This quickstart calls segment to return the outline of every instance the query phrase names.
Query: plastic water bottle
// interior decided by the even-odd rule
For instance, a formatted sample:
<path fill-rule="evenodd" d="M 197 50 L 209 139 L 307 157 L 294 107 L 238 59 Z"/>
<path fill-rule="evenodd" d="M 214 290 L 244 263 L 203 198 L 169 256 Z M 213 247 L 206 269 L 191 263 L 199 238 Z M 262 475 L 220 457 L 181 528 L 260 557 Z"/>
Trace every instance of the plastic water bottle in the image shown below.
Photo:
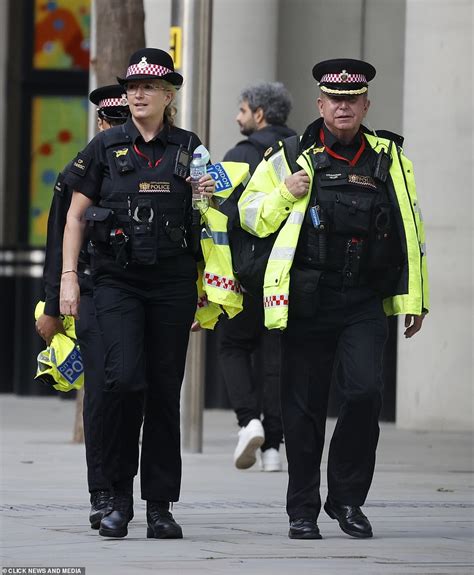
<path fill-rule="evenodd" d="M 206 166 L 209 160 L 209 153 L 203 145 L 199 145 L 193 153 L 193 157 L 190 166 L 190 173 L 192 189 L 192 208 L 195 210 L 204 210 L 208 208 L 209 204 L 209 198 L 198 191 L 199 180 L 207 171 Z"/>

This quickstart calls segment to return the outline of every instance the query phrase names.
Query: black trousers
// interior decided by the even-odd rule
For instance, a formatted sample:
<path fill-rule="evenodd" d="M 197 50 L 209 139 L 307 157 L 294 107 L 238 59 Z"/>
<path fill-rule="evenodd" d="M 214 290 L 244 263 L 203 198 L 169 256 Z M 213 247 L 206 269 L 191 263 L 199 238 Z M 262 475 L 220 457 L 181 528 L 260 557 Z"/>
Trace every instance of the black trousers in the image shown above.
<path fill-rule="evenodd" d="M 373 477 L 379 432 L 378 419 L 381 407 L 383 386 L 382 379 L 382 354 L 387 335 L 387 323 L 380 297 L 369 287 L 356 287 L 342 290 L 322 286 L 318 291 L 319 304 L 311 317 L 292 317 L 290 292 L 290 316 L 287 329 L 282 336 L 282 407 L 289 476 L 287 496 L 287 510 L 290 520 L 301 518 L 317 519 L 321 508 L 320 487 L 320 464 L 324 444 L 329 388 L 335 367 L 337 384 L 343 400 L 329 449 L 327 474 L 329 498 L 342 504 L 360 506 L 364 504 Z"/>
<path fill-rule="evenodd" d="M 280 403 L 280 333 L 276 331 L 269 331 L 264 326 L 263 307 L 260 298 L 255 298 L 244 292 L 243 311 L 232 319 L 222 317 L 217 327 L 217 340 L 218 352 L 221 369 L 231 404 L 236 414 L 239 426 L 246 426 L 252 418 L 260 419 L 263 412 L 263 425 L 265 432 L 265 442 L 262 446 L 262 451 L 272 447 L 278 449 L 283 437 Z"/>
<path fill-rule="evenodd" d="M 108 483 L 102 472 L 102 403 L 104 379 L 104 355 L 102 341 L 96 317 L 92 288 L 92 280 L 90 276 L 81 274 L 80 281 L 81 298 L 80 303 L 80 318 L 76 323 L 76 333 L 83 359 L 85 376 L 84 389 L 83 418 L 87 471 L 87 476 L 89 492 L 108 489 Z"/>
<path fill-rule="evenodd" d="M 94 298 L 105 351 L 105 387 L 103 397 L 103 471 L 113 490 L 133 492 L 133 479 L 138 470 L 139 452 L 139 433 L 143 421 L 143 431 L 140 470 L 142 499 L 156 501 L 175 501 L 179 499 L 181 475 L 180 432 L 180 392 L 184 371 L 189 332 L 197 305 L 196 276 L 196 263 L 190 254 L 161 259 L 153 268 L 131 267 L 123 271 L 99 269 L 94 272 Z"/>

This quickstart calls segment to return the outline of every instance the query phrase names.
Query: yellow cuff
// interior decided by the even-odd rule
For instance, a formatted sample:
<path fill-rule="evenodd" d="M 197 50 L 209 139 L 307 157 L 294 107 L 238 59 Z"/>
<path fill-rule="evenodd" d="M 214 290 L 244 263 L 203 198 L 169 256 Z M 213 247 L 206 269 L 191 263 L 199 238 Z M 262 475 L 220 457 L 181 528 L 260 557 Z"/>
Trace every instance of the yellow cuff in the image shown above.
<path fill-rule="evenodd" d="M 282 182 L 279 189 L 280 193 L 281 196 L 286 200 L 292 204 L 294 204 L 298 199 L 289 191 L 284 182 Z"/>

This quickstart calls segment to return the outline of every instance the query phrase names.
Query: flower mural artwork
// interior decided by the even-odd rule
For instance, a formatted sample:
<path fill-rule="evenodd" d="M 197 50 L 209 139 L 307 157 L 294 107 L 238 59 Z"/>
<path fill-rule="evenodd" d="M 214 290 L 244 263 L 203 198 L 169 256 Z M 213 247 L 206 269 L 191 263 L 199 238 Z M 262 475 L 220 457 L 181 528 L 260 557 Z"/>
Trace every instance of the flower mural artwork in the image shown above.
<path fill-rule="evenodd" d="M 35 36 L 33 61 L 35 69 L 77 69 L 88 70 L 89 64 L 90 9 L 90 0 L 57 0 L 53 1 L 35 0 Z"/>

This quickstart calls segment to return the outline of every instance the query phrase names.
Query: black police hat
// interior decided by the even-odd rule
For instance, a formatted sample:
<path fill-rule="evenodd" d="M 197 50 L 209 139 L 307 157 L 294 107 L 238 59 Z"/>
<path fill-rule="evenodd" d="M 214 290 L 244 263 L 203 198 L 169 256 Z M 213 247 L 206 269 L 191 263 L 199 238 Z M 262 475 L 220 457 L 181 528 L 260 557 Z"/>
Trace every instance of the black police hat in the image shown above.
<path fill-rule="evenodd" d="M 179 73 L 175 72 L 173 60 L 169 54 L 161 49 L 153 48 L 146 48 L 136 51 L 130 58 L 125 79 L 117 77 L 118 83 L 123 84 L 132 81 L 137 81 L 149 79 L 161 79 L 170 83 L 179 89 L 183 82 L 183 78 Z"/>
<path fill-rule="evenodd" d="M 120 120 L 125 121 L 129 114 L 128 102 L 124 88 L 118 84 L 114 84 L 100 87 L 92 91 L 89 96 L 89 100 L 98 107 L 98 116 L 103 119 L 107 120 Z"/>
<path fill-rule="evenodd" d="M 125 91 L 122 85 L 116 84 L 114 85 L 109 85 L 100 87 L 92 91 L 89 96 L 89 100 L 99 108 L 103 108 L 125 106 L 129 107 Z"/>
<path fill-rule="evenodd" d="M 315 65 L 312 70 L 313 76 L 318 82 L 321 91 L 330 95 L 358 95 L 367 92 L 368 86 L 368 82 L 374 78 L 376 71 L 372 65 L 364 61 L 344 58 L 345 59 L 334 59 L 323 61 Z"/>

